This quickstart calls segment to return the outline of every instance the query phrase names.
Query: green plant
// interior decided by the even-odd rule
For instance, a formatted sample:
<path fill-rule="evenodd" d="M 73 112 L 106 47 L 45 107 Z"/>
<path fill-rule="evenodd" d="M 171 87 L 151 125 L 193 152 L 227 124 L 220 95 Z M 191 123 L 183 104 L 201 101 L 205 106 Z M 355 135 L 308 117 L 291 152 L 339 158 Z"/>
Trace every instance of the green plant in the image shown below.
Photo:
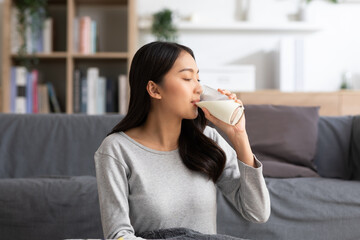
<path fill-rule="evenodd" d="M 38 59 L 35 57 L 27 57 L 24 55 L 28 54 L 27 49 L 26 32 L 30 27 L 32 34 L 32 36 L 35 40 L 41 37 L 43 27 L 43 23 L 47 15 L 47 0 L 15 0 L 15 5 L 18 10 L 17 17 L 18 23 L 17 30 L 21 39 L 22 44 L 18 50 L 18 54 L 20 65 L 24 65 L 29 69 L 32 65 L 36 65 L 38 63 Z M 31 19 L 31 22 L 28 20 Z"/>
<path fill-rule="evenodd" d="M 153 15 L 153 21 L 151 31 L 154 36 L 160 41 L 175 41 L 177 38 L 177 29 L 173 23 L 173 14 L 171 10 L 167 9 L 164 9 L 154 14 Z"/>

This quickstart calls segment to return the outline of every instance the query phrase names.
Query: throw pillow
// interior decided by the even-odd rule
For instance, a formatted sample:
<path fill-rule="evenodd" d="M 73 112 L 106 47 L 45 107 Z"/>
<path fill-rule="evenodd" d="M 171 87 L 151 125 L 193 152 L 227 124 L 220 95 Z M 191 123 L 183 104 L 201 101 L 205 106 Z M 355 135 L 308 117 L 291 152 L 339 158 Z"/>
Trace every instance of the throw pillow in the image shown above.
<path fill-rule="evenodd" d="M 317 148 L 314 160 L 314 163 L 320 176 L 330 178 L 336 178 L 348 180 L 350 177 L 350 172 L 348 164 L 349 150 L 351 133 L 352 121 L 352 116 L 321 116 L 319 120 L 318 127 L 318 135 Z"/>
<path fill-rule="evenodd" d="M 319 107 L 304 107 L 292 106 L 270 105 L 245 105 L 246 121 L 246 127 L 252 149 L 255 155 L 264 163 L 264 167 L 263 171 L 265 176 L 272 177 L 310 177 L 317 176 L 313 162 L 314 157 L 316 150 L 317 137 L 318 131 Z M 291 164 L 295 167 L 289 167 L 288 164 Z M 275 162 L 285 163 L 283 164 L 276 164 Z M 304 168 L 296 168 L 297 165 Z M 305 167 L 309 171 L 303 171 Z"/>

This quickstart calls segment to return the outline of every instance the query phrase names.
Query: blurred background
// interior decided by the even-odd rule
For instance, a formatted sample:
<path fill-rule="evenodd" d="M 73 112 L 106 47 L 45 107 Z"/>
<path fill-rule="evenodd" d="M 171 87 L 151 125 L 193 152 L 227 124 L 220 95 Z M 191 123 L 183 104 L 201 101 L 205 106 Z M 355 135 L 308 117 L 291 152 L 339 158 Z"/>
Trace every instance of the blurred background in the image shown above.
<path fill-rule="evenodd" d="M 177 18 L 178 28 L 178 41 L 189 46 L 194 50 L 201 73 L 203 69 L 209 69 L 225 67 L 251 65 L 255 67 L 255 82 L 250 85 L 257 89 L 279 89 L 285 91 L 335 91 L 340 89 L 343 81 L 348 81 L 347 88 L 360 89 L 360 33 L 357 26 L 360 21 L 360 1 L 343 1 L 336 3 L 332 1 L 316 0 L 311 1 L 291 0 L 195 0 L 172 1 L 160 0 L 138 0 L 138 13 L 140 21 L 139 36 L 139 45 L 153 40 L 146 22 L 153 13 L 165 8 L 171 9 Z"/>
<path fill-rule="evenodd" d="M 51 82 L 59 104 L 58 111 L 68 113 L 85 112 L 89 113 L 126 112 L 126 86 L 120 82 L 125 80 L 132 56 L 138 48 L 147 43 L 158 39 L 177 42 L 186 45 L 194 51 L 200 71 L 200 78 L 204 84 L 228 89 L 235 92 L 250 92 L 266 90 L 272 90 L 284 92 L 335 92 L 343 89 L 356 91 L 360 89 L 360 32 L 358 26 L 360 19 L 360 0 L 188 0 L 49 0 L 28 0 L 34 5 L 40 2 L 45 2 L 46 15 L 51 21 L 51 31 L 45 27 L 50 37 L 51 49 L 20 53 L 21 47 L 16 39 L 17 27 L 16 23 L 19 19 L 14 10 L 18 1 L 0 0 L 1 56 L 2 73 L 0 77 L 1 83 L 3 112 L 14 111 L 14 101 L 8 90 L 12 87 L 10 70 L 21 65 L 21 59 L 37 60 L 37 65 L 27 66 L 27 71 L 32 72 L 36 68 L 39 83 Z M 115 81 L 119 91 L 112 93 L 112 99 L 119 99 L 118 104 L 97 110 L 81 109 L 81 91 L 83 87 L 80 82 L 91 73 L 103 77 L 102 88 L 111 88 L 111 81 Z M 86 38 L 82 36 L 82 23 L 88 21 L 92 31 L 85 32 Z M 102 105 L 106 104 L 104 93 L 100 101 Z M 93 47 L 89 50 L 83 49 L 84 44 Z M 55 110 L 51 101 L 51 111 Z"/>

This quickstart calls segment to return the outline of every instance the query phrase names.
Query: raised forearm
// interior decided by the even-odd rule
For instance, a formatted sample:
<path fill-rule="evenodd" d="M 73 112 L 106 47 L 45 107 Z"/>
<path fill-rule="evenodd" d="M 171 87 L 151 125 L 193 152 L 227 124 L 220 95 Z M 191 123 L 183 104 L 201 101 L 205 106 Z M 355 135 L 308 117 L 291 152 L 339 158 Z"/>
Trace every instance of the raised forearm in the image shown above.
<path fill-rule="evenodd" d="M 251 149 L 248 137 L 246 131 L 245 131 L 237 133 L 230 137 L 230 141 L 231 141 L 233 145 L 237 155 L 237 158 L 244 163 L 248 165 L 256 168 L 257 167 L 256 163 L 254 159 L 253 153 Z"/>

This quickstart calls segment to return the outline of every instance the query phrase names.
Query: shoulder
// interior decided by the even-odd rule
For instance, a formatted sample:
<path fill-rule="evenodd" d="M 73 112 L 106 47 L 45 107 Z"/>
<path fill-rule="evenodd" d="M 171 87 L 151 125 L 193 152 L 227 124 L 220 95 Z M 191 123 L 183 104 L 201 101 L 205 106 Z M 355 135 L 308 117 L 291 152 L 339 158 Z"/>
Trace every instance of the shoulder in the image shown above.
<path fill-rule="evenodd" d="M 114 133 L 106 137 L 102 142 L 99 148 L 98 148 L 97 152 L 101 153 L 105 153 L 105 154 L 110 152 L 115 148 L 113 147 L 118 147 L 122 145 L 125 141 L 124 137 L 123 137 L 121 132 L 117 133 Z"/>
<path fill-rule="evenodd" d="M 129 147 L 127 141 L 129 140 L 127 140 L 122 132 L 117 132 L 119 133 L 114 133 L 106 137 L 102 142 L 96 152 L 95 155 L 104 155 L 117 159 L 123 155 L 124 151 L 125 151 L 130 148 Z"/>
<path fill-rule="evenodd" d="M 131 146 L 130 148 L 129 145 L 128 141 L 122 132 L 117 132 L 119 133 L 114 133 L 108 136 L 104 139 L 99 147 L 95 153 L 94 157 L 96 163 L 102 165 L 106 165 L 110 163 L 111 162 L 122 165 L 125 169 L 128 169 L 128 162 L 127 155 L 128 157 L 127 151 L 131 150 Z"/>

